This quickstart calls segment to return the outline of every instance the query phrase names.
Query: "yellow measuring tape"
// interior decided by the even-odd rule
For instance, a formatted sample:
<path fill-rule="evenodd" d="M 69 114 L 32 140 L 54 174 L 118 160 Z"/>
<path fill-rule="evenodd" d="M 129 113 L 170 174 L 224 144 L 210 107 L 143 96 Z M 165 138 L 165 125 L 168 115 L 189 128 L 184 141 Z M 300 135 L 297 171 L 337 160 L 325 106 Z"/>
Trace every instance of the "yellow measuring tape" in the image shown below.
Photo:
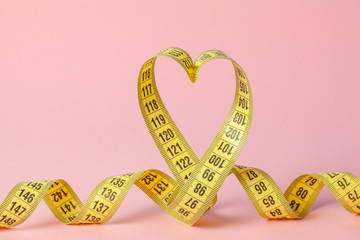
<path fill-rule="evenodd" d="M 0 207 L 0 227 L 6 228 L 18 225 L 25 221 L 32 213 L 43 198 L 57 219 L 66 224 L 95 223 L 107 222 L 114 214 L 133 184 L 137 185 L 158 205 L 171 216 L 187 224 L 192 225 L 198 221 L 216 202 L 216 194 L 229 174 L 234 173 L 245 190 L 255 208 L 262 217 L 271 219 L 286 218 L 302 218 L 307 214 L 324 185 L 328 187 L 340 203 L 351 213 L 360 213 L 360 179 L 351 173 L 339 172 L 303 175 L 294 180 L 284 195 L 271 177 L 260 169 L 235 165 L 236 160 L 245 142 L 250 128 L 252 117 L 252 95 L 249 82 L 245 73 L 239 65 L 224 52 L 217 50 L 212 50 L 204 52 L 193 62 L 188 53 L 179 48 L 167 48 L 145 62 L 141 68 L 138 79 L 138 96 L 140 108 L 146 124 L 154 141 L 173 174 L 176 181 L 166 174 L 154 169 L 116 176 L 107 178 L 97 185 L 84 204 L 80 200 L 70 186 L 63 180 L 24 182 L 17 184 L 9 193 Z M 230 111 L 223 125 L 202 158 L 198 159 L 171 118 L 162 101 L 156 86 L 154 71 L 156 59 L 160 56 L 170 57 L 181 65 L 185 70 L 192 82 L 196 81 L 198 72 L 201 66 L 212 59 L 225 59 L 230 60 L 234 67 L 236 79 L 236 88 L 234 100 Z"/>

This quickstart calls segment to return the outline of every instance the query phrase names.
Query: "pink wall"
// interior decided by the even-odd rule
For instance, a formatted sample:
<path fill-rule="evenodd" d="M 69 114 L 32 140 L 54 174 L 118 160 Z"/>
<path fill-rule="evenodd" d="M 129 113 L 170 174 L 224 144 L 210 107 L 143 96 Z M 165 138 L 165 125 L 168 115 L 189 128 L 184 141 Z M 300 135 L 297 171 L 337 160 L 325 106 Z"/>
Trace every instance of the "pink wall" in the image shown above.
<path fill-rule="evenodd" d="M 250 135 L 237 163 L 262 168 L 274 178 L 283 190 L 297 176 L 306 173 L 333 171 L 349 171 L 360 177 L 359 155 L 360 117 L 359 108 L 360 64 L 360 1 L 216 1 L 88 1 L 0 1 L 0 156 L 1 160 L 0 189 L 0 202 L 4 199 L 9 190 L 20 181 L 63 178 L 69 182 L 84 201 L 96 184 L 108 176 L 152 168 L 169 172 L 147 130 L 138 107 L 136 87 L 138 70 L 145 60 L 168 46 L 178 46 L 188 51 L 194 58 L 207 49 L 221 49 L 234 58 L 244 69 L 250 80 L 254 97 L 254 118 Z M 267 221 L 258 216 L 234 177 L 230 177 L 219 192 L 219 203 L 194 227 L 189 227 L 171 218 L 136 188 L 132 189 L 116 216 L 108 223 L 96 226 L 64 226 L 53 217 L 43 202 L 28 221 L 13 230 L 1 231 L 1 238 L 22 239 L 26 236 L 57 239 L 72 237 L 79 239 L 119 238 L 134 233 L 139 238 L 155 236 L 166 239 L 173 235 L 181 239 L 235 236 L 256 239 L 268 237 L 302 239 L 312 236 L 324 238 L 359 236 L 360 218 L 346 212 L 326 188 L 307 217 L 300 221 Z M 201 71 L 196 85 L 189 82 L 182 68 L 169 59 L 159 59 L 156 70 L 159 89 L 169 111 L 195 152 L 201 157 L 221 125 L 231 105 L 235 84 L 231 63 L 224 61 L 209 62 Z"/>

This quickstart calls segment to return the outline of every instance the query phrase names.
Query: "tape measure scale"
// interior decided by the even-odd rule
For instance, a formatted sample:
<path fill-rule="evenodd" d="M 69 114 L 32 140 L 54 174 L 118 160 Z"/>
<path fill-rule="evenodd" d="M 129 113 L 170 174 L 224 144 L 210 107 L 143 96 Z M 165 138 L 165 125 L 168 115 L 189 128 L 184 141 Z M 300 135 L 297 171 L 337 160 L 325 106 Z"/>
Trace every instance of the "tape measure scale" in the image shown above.
<path fill-rule="evenodd" d="M 236 160 L 246 140 L 250 128 L 252 117 L 252 95 L 248 79 L 242 68 L 224 52 L 217 50 L 204 51 L 194 62 L 188 53 L 179 48 L 167 48 L 145 62 L 141 68 L 138 79 L 138 98 L 141 111 L 147 127 L 155 143 L 174 176 L 176 180 L 161 171 L 153 169 L 115 176 L 107 178 L 97 185 L 84 204 L 80 200 L 70 186 L 63 180 L 36 181 L 18 183 L 8 194 L 0 207 L 0 228 L 12 227 L 20 224 L 28 218 L 36 208 L 39 202 L 43 199 L 57 219 L 65 224 L 102 223 L 107 221 L 113 216 L 133 184 L 137 186 L 147 194 L 156 204 L 173 217 L 187 224 L 192 225 L 198 221 L 204 214 L 216 204 L 216 195 L 227 176 L 233 172 L 245 190 L 256 210 L 262 217 L 271 219 L 296 218 L 302 218 L 307 214 L 324 185 L 326 185 L 345 209 L 352 213 L 360 213 L 360 181 L 358 177 L 348 172 L 339 172 L 303 175 L 295 179 L 290 185 L 284 194 L 270 176 L 260 169 L 235 165 Z M 231 109 L 218 133 L 201 159 L 197 157 L 178 129 L 165 107 L 156 86 L 154 71 L 156 59 L 161 56 L 170 57 L 182 66 L 192 82 L 196 81 L 198 72 L 202 65 L 211 60 L 220 58 L 229 60 L 233 65 L 236 78 L 236 90 L 234 99 Z"/>

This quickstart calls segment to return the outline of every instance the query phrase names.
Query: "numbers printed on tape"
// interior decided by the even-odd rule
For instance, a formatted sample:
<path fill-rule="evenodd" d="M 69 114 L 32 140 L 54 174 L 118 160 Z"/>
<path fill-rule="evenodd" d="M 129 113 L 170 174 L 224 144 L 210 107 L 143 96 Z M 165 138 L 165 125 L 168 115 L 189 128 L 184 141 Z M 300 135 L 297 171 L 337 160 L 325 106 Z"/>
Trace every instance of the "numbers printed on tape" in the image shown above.
<path fill-rule="evenodd" d="M 263 217 L 272 219 L 285 218 L 302 218 L 307 214 L 322 188 L 326 185 L 345 209 L 353 213 L 360 213 L 360 179 L 354 175 L 346 172 L 338 172 L 302 175 L 294 180 L 283 195 L 276 183 L 266 173 L 259 169 L 235 165 L 236 160 L 245 142 L 251 125 L 253 106 L 250 84 L 245 73 L 239 65 L 224 52 L 217 50 L 210 50 L 202 53 L 194 62 L 187 52 L 179 48 L 172 47 L 162 51 L 145 62 L 141 68 L 138 79 L 138 97 L 140 109 L 147 127 L 156 145 L 176 180 L 161 171 L 153 169 L 115 176 L 105 179 L 97 185 L 84 204 L 80 200 L 70 186 L 63 180 L 37 181 L 18 183 L 9 193 L 0 207 L 0 228 L 6 228 L 18 225 L 25 221 L 32 213 L 38 204 L 43 199 L 57 219 L 65 224 L 98 223 L 106 222 L 114 215 L 133 183 L 142 190 L 157 204 L 165 211 L 175 218 L 189 225 L 196 223 L 205 213 L 215 205 L 217 193 L 227 176 L 232 172 L 236 176 L 248 195 L 258 213 Z M 214 59 L 225 59 L 230 61 L 234 67 L 236 79 L 236 89 L 232 107 L 224 123 L 204 155 L 199 160 L 175 124 L 162 101 L 156 86 L 154 71 L 156 59 L 161 56 L 169 57 L 179 63 L 184 69 L 192 82 L 196 81 L 199 69 L 207 62 Z"/>

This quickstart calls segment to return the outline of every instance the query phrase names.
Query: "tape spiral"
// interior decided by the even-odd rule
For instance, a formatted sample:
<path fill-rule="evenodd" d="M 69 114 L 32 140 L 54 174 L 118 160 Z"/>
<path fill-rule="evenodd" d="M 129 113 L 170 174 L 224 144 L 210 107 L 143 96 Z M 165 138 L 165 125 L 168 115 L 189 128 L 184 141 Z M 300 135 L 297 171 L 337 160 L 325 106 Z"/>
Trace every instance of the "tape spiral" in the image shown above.
<path fill-rule="evenodd" d="M 107 178 L 97 185 L 84 204 L 80 200 L 70 186 L 63 180 L 36 181 L 19 183 L 10 191 L 0 206 L 0 228 L 6 228 L 16 226 L 25 221 L 33 212 L 39 203 L 43 199 L 57 219 L 65 224 L 98 223 L 106 222 L 114 215 L 133 183 L 146 193 L 156 204 L 173 217 L 187 224 L 192 225 L 198 221 L 216 202 L 216 195 L 227 176 L 232 173 L 236 176 L 248 195 L 257 212 L 263 217 L 271 219 L 296 218 L 302 218 L 307 214 L 324 185 L 326 185 L 345 209 L 352 213 L 360 213 L 360 181 L 358 177 L 348 172 L 338 172 L 302 175 L 294 180 L 283 194 L 275 182 L 262 170 L 255 168 L 235 165 L 236 160 L 246 140 L 250 128 L 252 117 L 252 95 L 249 82 L 245 73 L 239 65 L 224 52 L 217 50 L 210 50 L 202 53 L 194 62 L 184 50 L 175 47 L 165 49 L 145 62 L 141 68 L 138 79 L 138 98 L 141 111 L 147 127 L 155 143 L 174 176 L 176 180 L 161 171 L 153 169 L 115 176 Z M 202 158 L 198 158 L 192 150 L 171 118 L 162 101 L 156 86 L 154 71 L 156 59 L 160 56 L 170 57 L 182 66 L 192 82 L 196 81 L 198 72 L 202 65 L 213 59 L 227 59 L 233 64 L 236 78 L 236 88 L 234 100 L 230 111 L 224 123 Z"/>

